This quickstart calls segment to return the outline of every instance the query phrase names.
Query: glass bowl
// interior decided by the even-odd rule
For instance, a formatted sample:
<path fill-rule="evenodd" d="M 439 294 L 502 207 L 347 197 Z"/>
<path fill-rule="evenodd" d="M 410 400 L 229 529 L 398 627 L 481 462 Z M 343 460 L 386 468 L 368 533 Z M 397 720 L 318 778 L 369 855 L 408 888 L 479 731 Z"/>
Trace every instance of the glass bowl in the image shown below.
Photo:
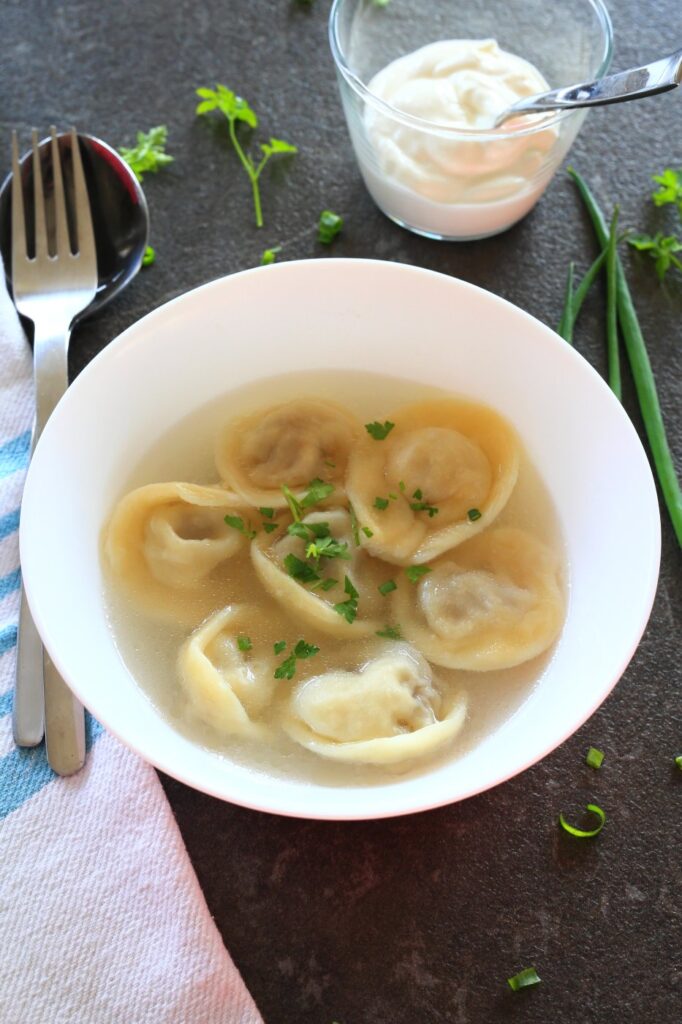
<path fill-rule="evenodd" d="M 582 125 L 585 109 L 516 119 L 495 130 L 453 127 L 427 120 L 398 108 L 379 96 L 376 75 L 394 61 L 440 40 L 496 40 L 500 48 L 533 64 L 552 89 L 602 77 L 608 68 L 612 51 L 612 25 L 602 0 L 576 0 L 549 4 L 544 0 L 487 0 L 479 5 L 466 0 L 430 0 L 425 4 L 408 0 L 335 0 L 330 15 L 330 40 L 346 119 L 358 164 L 368 190 L 381 210 L 397 224 L 430 238 L 455 241 L 487 237 L 505 230 L 526 215 L 544 192 Z"/>

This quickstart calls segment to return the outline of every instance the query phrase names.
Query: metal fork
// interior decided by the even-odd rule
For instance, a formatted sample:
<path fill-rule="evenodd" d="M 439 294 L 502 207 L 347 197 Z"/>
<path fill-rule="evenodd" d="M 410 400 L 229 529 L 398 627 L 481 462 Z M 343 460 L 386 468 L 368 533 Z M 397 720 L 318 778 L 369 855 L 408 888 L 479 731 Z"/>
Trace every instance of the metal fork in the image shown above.
<path fill-rule="evenodd" d="M 56 128 L 51 126 L 51 153 L 54 194 L 54 254 L 48 252 L 48 235 L 42 175 L 37 131 L 32 132 L 33 205 L 34 209 L 34 256 L 29 259 L 20 164 L 16 131 L 12 136 L 12 283 L 14 302 L 19 313 L 34 322 L 34 370 L 36 413 L 32 444 L 34 448 L 48 419 L 68 385 L 68 344 L 74 319 L 94 298 L 97 285 L 97 262 L 91 213 L 76 131 L 71 129 L 75 218 L 75 253 L 71 251 L 63 177 Z M 85 758 L 84 713 L 42 647 L 23 592 L 18 635 L 17 670 L 13 722 L 14 739 L 18 746 L 34 746 L 41 741 L 44 726 L 48 760 L 52 768 L 61 775 L 70 775 L 82 768 Z"/>

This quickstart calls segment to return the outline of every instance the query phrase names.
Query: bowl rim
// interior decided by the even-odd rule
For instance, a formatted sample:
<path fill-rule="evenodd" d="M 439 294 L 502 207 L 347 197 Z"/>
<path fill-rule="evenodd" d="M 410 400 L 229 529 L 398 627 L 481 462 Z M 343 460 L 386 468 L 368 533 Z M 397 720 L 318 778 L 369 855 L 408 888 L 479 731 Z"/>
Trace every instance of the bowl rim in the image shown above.
<path fill-rule="evenodd" d="M 455 795 L 429 796 L 428 792 L 408 805 L 340 813 L 334 810 L 309 812 L 293 804 L 304 802 L 301 796 L 272 802 L 246 797 L 239 792 L 226 793 L 220 778 L 179 768 L 175 761 L 134 743 L 117 728 L 102 720 L 104 727 L 127 747 L 153 766 L 179 781 L 209 795 L 257 811 L 310 820 L 372 820 L 422 812 L 467 799 L 507 781 L 543 759 L 577 731 L 611 693 L 632 658 L 648 622 L 658 583 L 661 546 L 661 527 L 655 486 L 646 454 L 632 422 L 603 379 L 585 358 L 569 346 L 549 327 L 511 302 L 478 286 L 443 273 L 408 264 L 368 259 L 322 258 L 315 260 L 300 260 L 252 268 L 218 278 L 184 292 L 151 311 L 124 330 L 87 365 L 71 387 L 48 423 L 36 449 L 36 458 L 29 468 L 26 485 L 30 505 L 35 476 L 34 465 L 40 467 L 42 450 L 76 396 L 87 387 L 92 374 L 101 375 L 110 361 L 121 359 L 122 349 L 136 346 L 135 335 L 165 321 L 185 301 L 198 299 L 248 276 L 298 273 L 303 269 L 325 266 L 328 273 L 349 264 L 363 268 L 363 277 L 373 269 L 432 278 L 477 294 L 493 307 L 509 311 L 544 333 L 549 344 L 560 346 L 565 358 L 580 361 L 582 372 L 587 373 L 597 381 L 605 397 L 622 418 L 622 425 L 639 448 L 649 471 L 650 494 L 656 514 L 652 518 L 653 532 L 649 539 L 650 556 L 647 579 L 639 579 L 640 615 L 629 644 L 625 647 L 617 669 L 561 730 L 523 759 L 489 779 L 485 778 L 462 787 Z M 34 578 L 29 571 L 26 576 L 26 593 L 36 625 L 54 664 L 86 707 L 89 702 L 77 680 L 71 682 L 60 644 L 43 615 L 43 606 L 37 598 Z M 28 550 L 29 539 L 23 516 L 20 531 L 21 562 L 31 568 L 34 561 Z M 122 660 L 123 666 L 134 681 L 133 673 Z M 321 786 L 331 794 L 335 789 Z M 428 779 L 428 772 L 418 780 Z"/>
<path fill-rule="evenodd" d="M 424 119 L 401 110 L 375 94 L 351 68 L 341 42 L 338 23 L 341 7 L 349 0 L 334 0 L 329 16 L 328 29 L 329 44 L 337 70 L 357 96 L 378 112 L 411 128 L 450 139 L 463 138 L 470 140 L 492 140 L 501 141 L 533 135 L 553 127 L 582 110 L 562 110 L 552 114 L 532 116 L 539 119 L 526 126 L 516 125 L 512 120 L 496 129 L 457 128 Z M 603 0 L 584 0 L 594 12 L 602 33 L 603 44 L 600 62 L 590 82 L 603 78 L 609 67 L 613 56 L 614 36 L 612 20 Z M 567 87 L 579 83 L 566 83 Z"/>

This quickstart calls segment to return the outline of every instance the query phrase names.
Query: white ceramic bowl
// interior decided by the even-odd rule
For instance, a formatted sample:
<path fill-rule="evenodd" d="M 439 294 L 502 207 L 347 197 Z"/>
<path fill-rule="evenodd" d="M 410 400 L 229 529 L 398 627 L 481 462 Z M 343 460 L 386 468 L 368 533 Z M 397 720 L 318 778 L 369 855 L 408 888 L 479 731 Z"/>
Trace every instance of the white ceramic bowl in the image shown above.
<path fill-rule="evenodd" d="M 21 561 L 31 610 L 50 655 L 79 698 L 110 731 L 155 766 L 191 786 L 232 802 L 271 812 L 313 818 L 361 819 L 408 813 L 456 801 L 496 785 L 533 764 L 573 733 L 605 699 L 630 660 L 648 619 L 656 587 L 660 547 L 659 505 L 647 459 L 628 417 L 594 369 L 552 331 L 507 302 L 466 283 L 414 267 L 380 262 L 329 259 L 272 265 L 223 278 L 168 303 L 127 330 L 84 369 L 57 408 L 40 440 L 28 475 L 21 518 Z M 557 506 L 569 555 L 570 592 L 566 623 L 556 653 L 530 697 L 501 728 L 466 755 L 418 777 L 376 786 L 333 788 L 257 775 L 189 742 L 160 717 L 121 662 L 106 620 L 98 546 L 101 529 L 138 457 L 182 417 L 234 387 L 261 377 L 301 368 L 360 368 L 450 388 L 492 405 L 516 425 Z"/>

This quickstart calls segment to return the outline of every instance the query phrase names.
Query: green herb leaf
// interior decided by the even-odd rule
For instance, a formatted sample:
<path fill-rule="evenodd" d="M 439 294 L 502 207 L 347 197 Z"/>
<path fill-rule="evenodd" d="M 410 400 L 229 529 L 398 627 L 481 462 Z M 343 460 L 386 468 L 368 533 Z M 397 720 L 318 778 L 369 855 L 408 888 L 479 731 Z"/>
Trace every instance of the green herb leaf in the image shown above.
<path fill-rule="evenodd" d="M 148 245 L 145 249 L 142 259 L 142 266 L 145 267 L 152 265 L 155 261 L 156 257 L 155 251 L 153 247 Z"/>
<path fill-rule="evenodd" d="M 675 756 L 674 760 L 677 767 L 682 771 L 682 755 L 677 755 L 679 756 Z"/>
<path fill-rule="evenodd" d="M 331 210 L 324 210 L 320 216 L 318 224 L 318 240 L 324 244 L 330 244 L 342 229 L 343 223 L 343 219 Z"/>
<path fill-rule="evenodd" d="M 408 579 L 412 582 L 417 582 L 422 577 L 432 571 L 431 567 L 427 565 L 412 565 L 414 566 L 409 566 L 405 569 L 405 573 Z"/>
<path fill-rule="evenodd" d="M 320 648 L 313 644 L 309 644 L 301 639 L 297 643 L 294 649 L 294 653 L 298 659 L 306 659 L 313 656 L 319 652 Z"/>
<path fill-rule="evenodd" d="M 381 510 L 385 510 L 389 504 L 389 500 L 380 497 L 376 497 L 374 503 L 374 507 Z"/>
<path fill-rule="evenodd" d="M 584 830 L 569 824 L 564 817 L 563 813 L 559 813 L 559 823 L 564 830 L 573 836 L 580 838 L 590 838 L 596 836 L 603 828 L 606 818 L 604 811 L 598 806 L 594 804 L 588 804 L 585 809 L 595 815 L 598 819 L 598 825 L 594 828 L 590 830 Z"/>
<path fill-rule="evenodd" d="M 284 495 L 293 518 L 296 522 L 300 522 L 301 518 L 301 504 L 289 488 L 288 486 L 282 485 L 281 490 Z"/>
<path fill-rule="evenodd" d="M 357 517 L 352 504 L 349 501 L 349 512 L 352 536 L 353 537 L 353 541 L 357 548 L 360 544 L 359 527 Z"/>
<path fill-rule="evenodd" d="M 295 579 L 303 583 L 313 582 L 320 579 L 319 574 L 306 562 L 297 557 L 292 553 L 288 553 L 284 559 L 283 563 L 289 575 Z"/>
<path fill-rule="evenodd" d="M 249 637 L 244 635 L 239 635 L 237 641 L 238 647 L 240 651 L 245 652 L 252 650 L 252 642 Z"/>
<path fill-rule="evenodd" d="M 662 231 L 657 231 L 654 237 L 646 234 L 635 235 L 628 238 L 628 243 L 637 250 L 646 252 L 654 262 L 655 268 L 659 281 L 663 281 L 670 268 L 674 267 L 682 272 L 682 261 L 675 254 L 682 251 L 682 243 L 678 237 L 674 235 L 663 236 Z"/>
<path fill-rule="evenodd" d="M 328 577 L 321 584 L 319 588 L 323 591 L 328 591 L 334 587 L 338 584 L 338 580 L 334 578 Z"/>
<path fill-rule="evenodd" d="M 295 536 L 307 542 L 309 541 L 311 535 L 307 527 L 307 525 L 302 522 L 294 522 L 287 527 L 287 531 L 290 535 Z"/>
<path fill-rule="evenodd" d="M 120 147 L 118 151 L 122 157 L 131 168 L 138 180 L 142 182 L 145 173 L 155 173 L 172 162 L 174 158 L 165 152 L 168 130 L 164 124 L 150 129 L 147 133 L 139 131 L 136 136 L 136 145 L 130 148 Z"/>
<path fill-rule="evenodd" d="M 272 265 L 276 260 L 277 254 L 281 251 L 282 247 L 277 245 L 276 247 L 265 249 L 262 254 L 261 259 L 261 265 Z"/>
<path fill-rule="evenodd" d="M 256 532 L 251 528 L 251 524 L 246 525 L 242 517 L 228 514 L 223 518 L 226 524 L 244 534 L 247 538 L 252 539 L 256 536 Z"/>
<path fill-rule="evenodd" d="M 410 508 L 414 511 L 427 511 L 429 518 L 433 518 L 439 511 L 439 509 L 425 501 L 416 501 L 410 503 Z"/>
<path fill-rule="evenodd" d="M 284 640 L 280 640 L 282 641 L 275 642 L 273 646 L 274 654 L 277 655 L 281 653 L 286 647 L 288 643 Z"/>
<path fill-rule="evenodd" d="M 365 428 L 368 433 L 374 440 L 379 441 L 384 440 L 395 426 L 395 423 L 386 420 L 383 424 L 378 421 L 374 421 L 371 423 L 365 424 Z"/>
<path fill-rule="evenodd" d="M 325 459 L 324 462 L 325 465 L 332 469 L 336 468 L 336 464 L 333 461 Z"/>
<path fill-rule="evenodd" d="M 376 635 L 382 638 L 397 640 L 402 640 L 402 635 L 400 625 L 392 626 L 387 625 L 383 630 L 376 631 Z"/>
<path fill-rule="evenodd" d="M 270 522 L 262 522 L 262 526 L 265 532 L 269 534 L 278 528 L 278 524 Z"/>
<path fill-rule="evenodd" d="M 357 615 L 359 595 L 347 574 L 344 579 L 344 592 L 348 595 L 348 600 L 334 605 L 332 609 L 344 618 L 349 624 L 353 623 Z"/>
<path fill-rule="evenodd" d="M 290 680 L 294 677 L 296 669 L 296 655 L 292 652 L 276 669 L 274 673 L 274 679 L 282 679 L 284 678 Z"/>
<path fill-rule="evenodd" d="M 346 542 L 340 542 L 329 536 L 327 536 L 313 542 L 309 543 L 306 549 L 306 557 L 318 560 L 322 557 L 329 558 L 338 558 L 349 560 L 351 556 Z"/>
<path fill-rule="evenodd" d="M 422 490 L 418 488 L 413 493 L 413 498 L 420 500 L 423 498 L 423 494 Z"/>
<path fill-rule="evenodd" d="M 658 190 L 654 191 L 651 196 L 654 203 L 658 207 L 669 204 L 676 204 L 681 217 L 682 215 L 682 170 L 678 172 L 671 168 L 666 168 L 661 175 L 656 175 L 652 176 L 652 180 L 660 186 Z"/>
<path fill-rule="evenodd" d="M 333 484 L 323 482 L 320 478 L 315 478 L 310 482 L 308 491 L 299 503 L 302 509 L 308 508 L 323 501 L 333 493 L 335 489 Z"/>
<path fill-rule="evenodd" d="M 538 984 L 541 980 L 534 967 L 530 967 L 521 971 L 512 977 L 507 979 L 507 982 L 512 991 L 515 991 Z"/>
<path fill-rule="evenodd" d="M 378 586 L 378 591 L 384 596 L 386 596 L 397 589 L 397 584 L 392 579 L 385 582 Z"/>
<path fill-rule="evenodd" d="M 271 138 L 268 143 L 261 143 L 260 147 L 262 156 L 257 165 L 249 154 L 245 152 L 237 135 L 236 128 L 237 122 L 243 122 L 253 129 L 258 125 L 257 115 L 243 98 L 238 96 L 224 85 L 217 83 L 215 90 L 203 87 L 195 90 L 201 101 L 196 108 L 197 115 L 204 115 L 218 109 L 227 119 L 230 139 L 241 164 L 251 183 L 253 197 L 256 225 L 262 228 L 263 222 L 259 181 L 262 171 L 272 156 L 297 153 L 297 147 L 281 139 Z M 265 250 L 272 253 L 276 250 Z"/>
<path fill-rule="evenodd" d="M 261 515 L 265 518 L 271 519 L 274 518 L 275 512 L 274 508 L 266 507 L 259 507 L 258 510 Z"/>
<path fill-rule="evenodd" d="M 467 518 L 472 522 L 476 521 L 481 518 L 482 514 L 477 508 L 472 508 L 467 511 Z"/>
<path fill-rule="evenodd" d="M 369 527 L 365 526 L 362 527 L 362 532 L 364 533 L 367 538 L 371 538 L 374 534 L 374 533 Z"/>
<path fill-rule="evenodd" d="M 585 761 L 587 765 L 594 769 L 599 769 L 601 766 L 604 759 L 604 753 L 594 747 L 590 747 L 586 755 Z"/>

